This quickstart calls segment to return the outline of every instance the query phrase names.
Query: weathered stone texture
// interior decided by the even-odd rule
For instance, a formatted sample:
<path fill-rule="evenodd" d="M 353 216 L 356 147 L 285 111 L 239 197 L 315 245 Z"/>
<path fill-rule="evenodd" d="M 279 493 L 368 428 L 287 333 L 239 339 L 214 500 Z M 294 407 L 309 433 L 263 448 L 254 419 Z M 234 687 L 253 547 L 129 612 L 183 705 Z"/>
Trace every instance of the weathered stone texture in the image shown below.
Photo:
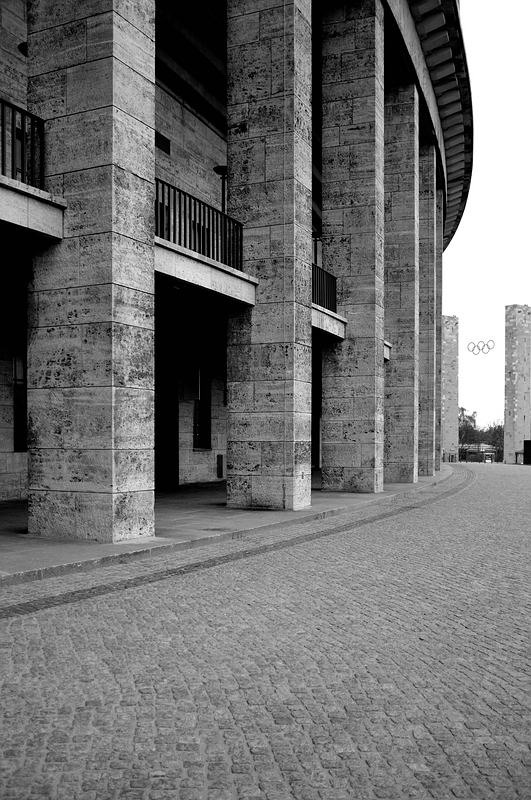
<path fill-rule="evenodd" d="M 311 316 L 311 37 L 309 4 L 300 0 L 286 6 L 262 0 L 253 0 L 242 7 L 238 0 L 228 1 L 228 211 L 245 224 L 244 271 L 259 278 L 256 307 L 230 323 L 228 346 L 228 381 L 229 415 L 227 466 L 227 503 L 232 506 L 262 506 L 298 509 L 310 504 L 311 464 L 310 452 Z"/>
<path fill-rule="evenodd" d="M 227 146 L 224 138 L 191 112 L 183 102 L 165 92 L 161 87 L 156 86 L 156 130 L 170 140 L 170 154 L 160 149 L 156 149 L 156 177 L 180 188 L 213 206 L 221 209 L 222 190 L 220 177 L 213 171 L 214 166 L 225 165 L 227 161 Z"/>
<path fill-rule="evenodd" d="M 435 471 L 441 470 L 442 448 L 441 442 L 442 428 L 441 409 L 442 401 L 441 393 L 442 371 L 442 268 L 443 242 L 444 214 L 444 201 L 442 189 L 437 189 L 436 196 L 436 229 L 435 248 L 436 270 L 436 328 L 435 332 L 436 336 L 435 397 Z"/>
<path fill-rule="evenodd" d="M 436 326 L 437 322 L 436 273 L 436 157 L 434 145 L 421 148 L 419 160 L 420 183 L 419 198 L 419 434 L 418 455 L 419 475 L 433 476 L 435 470 L 436 390 Z"/>
<path fill-rule="evenodd" d="M 0 70 L 0 97 L 16 105 L 25 109 L 27 101 L 27 59 L 17 47 L 27 41 L 26 0 L 10 0 L 0 5 L 0 62 L 3 66 Z"/>
<path fill-rule="evenodd" d="M 517 460 L 516 453 L 523 451 L 524 440 L 531 439 L 531 307 L 526 305 L 511 305 L 505 307 L 505 409 L 504 432 L 504 463 L 514 464 Z"/>
<path fill-rule="evenodd" d="M 457 461 L 459 456 L 458 395 L 458 377 L 459 369 L 458 346 L 459 320 L 454 316 L 442 316 L 442 325 L 441 412 L 441 435 L 442 457 L 444 461 Z"/>
<path fill-rule="evenodd" d="M 46 119 L 46 186 L 63 194 L 67 204 L 64 219 L 64 241 L 36 254 L 31 287 L 28 364 L 30 531 L 47 536 L 61 535 L 113 541 L 132 536 L 153 535 L 153 417 L 154 227 L 153 223 L 155 90 L 154 85 L 154 3 L 143 2 L 140 8 L 114 0 L 91 6 L 45 0 L 34 0 L 29 11 L 29 107 Z"/>
<path fill-rule="evenodd" d="M 379 0 L 325 11 L 323 22 L 323 165 L 323 267 L 337 277 L 338 312 L 348 320 L 345 341 L 323 349 L 322 476 L 324 489 L 331 491 L 377 492 L 383 490 L 383 309 L 384 165 L 383 10 Z"/>
<path fill-rule="evenodd" d="M 392 358 L 386 365 L 385 392 L 385 435 L 384 474 L 386 482 L 417 482 L 418 476 L 419 336 L 419 144 L 418 97 L 416 87 L 412 85 L 397 88 L 385 95 L 385 337 L 392 345 Z"/>

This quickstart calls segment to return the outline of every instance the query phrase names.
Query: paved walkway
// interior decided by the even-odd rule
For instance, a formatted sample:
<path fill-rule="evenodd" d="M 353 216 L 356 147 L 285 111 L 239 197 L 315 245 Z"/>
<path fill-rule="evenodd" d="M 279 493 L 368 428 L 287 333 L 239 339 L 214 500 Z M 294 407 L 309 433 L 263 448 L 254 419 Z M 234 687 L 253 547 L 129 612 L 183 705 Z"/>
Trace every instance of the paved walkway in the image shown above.
<path fill-rule="evenodd" d="M 157 557 L 0 588 L 0 693 L 2 728 L 0 743 L 0 795 L 3 800 L 114 800 L 346 800 L 459 799 L 508 800 L 531 798 L 531 609 L 529 564 L 531 469 L 498 465 L 458 466 L 449 480 L 388 504 L 369 504 L 354 512 L 248 534 L 245 538 L 182 551 L 169 550 Z"/>
<path fill-rule="evenodd" d="M 386 484 L 384 492 L 377 495 L 355 494 L 342 494 L 312 490 L 312 507 L 298 512 L 230 509 L 225 506 L 225 484 L 217 484 L 183 487 L 177 492 L 156 495 L 156 537 L 130 540 L 115 544 L 103 544 L 90 541 L 72 541 L 44 539 L 27 533 L 27 505 L 24 501 L 0 502 L 0 584 L 16 583 L 74 571 L 84 571 L 114 561 L 124 562 L 133 559 L 160 555 L 169 549 L 186 549 L 241 537 L 252 531 L 270 529 L 349 512 L 369 504 L 392 502 L 403 495 L 425 489 L 451 476 L 451 466 L 443 465 L 442 470 L 430 478 L 421 478 L 417 484 Z M 313 483 L 318 487 L 318 478 Z"/>

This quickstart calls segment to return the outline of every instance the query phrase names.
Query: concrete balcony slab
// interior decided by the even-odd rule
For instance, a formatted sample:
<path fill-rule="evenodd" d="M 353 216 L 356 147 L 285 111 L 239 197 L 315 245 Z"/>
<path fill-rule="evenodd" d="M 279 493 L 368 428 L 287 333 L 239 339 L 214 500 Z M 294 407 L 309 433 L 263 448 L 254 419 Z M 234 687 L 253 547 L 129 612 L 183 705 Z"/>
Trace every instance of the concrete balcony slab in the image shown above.
<path fill-rule="evenodd" d="M 44 191 L 4 176 L 0 176 L 0 222 L 6 222 L 48 237 L 58 240 L 63 239 L 63 216 L 66 205 L 65 201 Z"/>
<path fill-rule="evenodd" d="M 250 306 L 254 306 L 256 302 L 255 296 L 258 280 L 247 274 L 161 238 L 155 236 L 155 270 L 173 277 L 179 280 L 223 295 Z"/>
<path fill-rule="evenodd" d="M 329 334 L 338 339 L 346 339 L 346 331 L 347 319 L 316 304 L 312 304 L 312 328 L 316 328 Z"/>

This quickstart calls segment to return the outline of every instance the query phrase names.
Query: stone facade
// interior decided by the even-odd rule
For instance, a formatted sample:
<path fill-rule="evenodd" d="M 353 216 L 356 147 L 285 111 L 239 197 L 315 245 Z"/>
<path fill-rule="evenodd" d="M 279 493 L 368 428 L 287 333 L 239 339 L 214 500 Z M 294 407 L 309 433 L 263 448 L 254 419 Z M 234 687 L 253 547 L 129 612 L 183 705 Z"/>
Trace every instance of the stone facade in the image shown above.
<path fill-rule="evenodd" d="M 153 412 L 154 242 L 153 208 L 154 186 L 154 51 L 155 2 L 118 10 L 112 0 L 99 5 L 99 15 L 67 2 L 56 4 L 53 16 L 46 3 L 31 3 L 28 21 L 28 108 L 46 119 L 45 188 L 63 196 L 67 204 L 64 219 L 64 238 L 59 244 L 35 254 L 29 300 L 28 389 L 29 531 L 42 535 L 113 540 L 154 534 Z"/>
<path fill-rule="evenodd" d="M 27 4 L 25 0 L 11 0 L 0 5 L 0 62 L 2 67 L 0 71 L 0 98 L 11 102 L 19 107 L 26 108 L 27 96 L 27 59 L 19 45 L 23 45 L 27 40 Z"/>
<path fill-rule="evenodd" d="M 358 0 L 337 4 L 268 0 L 211 0 L 177 9 L 169 0 L 105 0 L 91 5 L 59 0 L 11 0 L 0 9 L 0 99 L 7 110 L 3 116 L 6 170 L 0 178 L 0 231 L 19 256 L 3 297 L 0 325 L 0 498 L 29 496 L 29 529 L 33 534 L 113 541 L 154 534 L 154 490 L 173 490 L 182 483 L 226 480 L 229 506 L 301 509 L 311 504 L 311 467 L 320 466 L 324 491 L 381 492 L 385 482 L 413 482 L 440 469 L 444 361 L 441 324 L 442 252 L 459 223 L 468 184 L 472 142 L 468 136 L 469 90 L 458 18 L 453 11 L 430 18 L 430 10 L 405 0 Z M 25 177 L 25 161 L 39 163 L 33 134 L 14 105 L 35 115 L 44 125 L 44 183 Z M 55 221 L 46 228 L 22 210 L 30 203 Z M 453 50 L 438 51 L 431 36 L 436 25 L 438 42 L 452 36 Z"/>
<path fill-rule="evenodd" d="M 322 166 L 323 186 L 322 226 L 323 230 L 323 267 L 337 277 L 338 310 L 348 321 L 345 341 L 326 348 L 323 355 L 322 462 L 323 489 L 337 491 L 383 491 L 384 331 L 384 29 L 383 7 L 379 0 L 347 9 L 326 11 L 323 20 L 322 128 L 323 160 Z"/>
<path fill-rule="evenodd" d="M 442 430 L 441 437 L 442 457 L 444 461 L 457 461 L 459 457 L 459 418 L 458 395 L 458 375 L 459 365 L 458 348 L 459 322 L 456 316 L 443 316 L 442 321 L 443 334 L 442 345 L 442 352 L 441 425 Z"/>
<path fill-rule="evenodd" d="M 522 455 L 525 440 L 531 439 L 531 307 L 526 305 L 511 305 L 505 307 L 505 403 L 504 436 L 504 462 L 511 464 L 522 461 Z"/>
<path fill-rule="evenodd" d="M 416 482 L 418 478 L 419 412 L 419 134 L 418 96 L 416 87 L 411 84 L 386 93 L 385 102 L 385 337 L 393 346 L 393 356 L 386 365 L 385 388 L 385 439 L 384 478 L 386 482 Z"/>

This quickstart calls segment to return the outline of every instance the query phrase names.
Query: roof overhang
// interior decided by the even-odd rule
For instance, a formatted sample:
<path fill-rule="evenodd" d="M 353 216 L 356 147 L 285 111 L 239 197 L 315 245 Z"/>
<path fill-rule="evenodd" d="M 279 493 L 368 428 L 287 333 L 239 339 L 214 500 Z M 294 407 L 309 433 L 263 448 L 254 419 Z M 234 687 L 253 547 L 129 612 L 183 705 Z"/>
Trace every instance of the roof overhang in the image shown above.
<path fill-rule="evenodd" d="M 472 171 L 473 125 L 470 83 L 460 22 L 458 0 L 385 0 L 400 31 L 415 73 L 418 86 L 426 105 L 440 157 L 441 169 L 445 179 L 445 207 L 444 248 L 448 245 L 457 229 L 467 201 Z"/>
<path fill-rule="evenodd" d="M 448 245 L 457 229 L 467 201 L 471 179 L 473 156 L 473 121 L 470 82 L 460 21 L 458 0 L 408 0 L 410 8 L 425 59 L 437 104 L 444 145 L 444 156 L 446 167 L 446 208 L 444 232 L 444 248 Z"/>

